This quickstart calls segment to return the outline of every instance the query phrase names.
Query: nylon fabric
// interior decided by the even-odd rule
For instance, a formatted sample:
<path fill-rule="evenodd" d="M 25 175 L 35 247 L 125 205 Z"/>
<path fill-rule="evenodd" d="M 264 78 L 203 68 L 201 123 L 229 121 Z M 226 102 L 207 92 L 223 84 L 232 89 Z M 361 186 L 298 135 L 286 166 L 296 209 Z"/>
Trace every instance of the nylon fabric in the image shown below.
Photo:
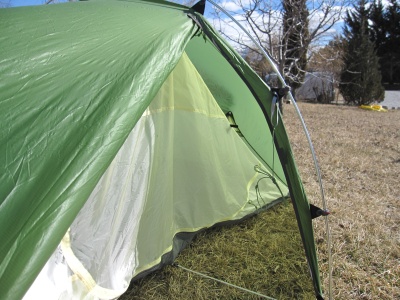
<path fill-rule="evenodd" d="M 185 53 L 141 118 L 71 226 L 70 238 L 62 248 L 67 264 L 75 273 L 75 281 L 64 277 L 59 280 L 69 280 L 69 285 L 57 284 L 65 288 L 60 294 L 67 292 L 85 299 L 103 299 L 127 288 L 132 277 L 160 262 L 161 256 L 172 249 L 174 236 L 180 232 L 194 232 L 219 222 L 242 218 L 257 209 L 248 201 L 256 197 L 255 181 L 263 176 L 255 172 L 254 166 L 260 163 L 233 129 Z M 282 196 L 273 183 L 264 180 L 260 185 L 265 205 Z M 281 182 L 280 187 L 288 193 L 286 186 Z M 70 269 L 70 276 L 74 275 Z"/>
<path fill-rule="evenodd" d="M 169 9 L 155 4 L 150 11 L 148 4 L 138 1 L 129 2 L 115 1 L 93 2 L 86 2 L 44 6 L 0 9 L 1 78 L 0 89 L 0 138 L 0 181 L 0 281 L 1 299 L 20 299 L 31 284 L 52 253 L 135 124 L 177 62 L 195 29 L 191 20 L 180 9 Z"/>
<path fill-rule="evenodd" d="M 226 114 L 229 110 L 233 113 L 240 130 L 249 142 L 256 152 L 266 163 L 270 170 L 273 168 L 276 175 L 282 182 L 286 181 L 281 165 L 279 163 L 273 166 L 273 155 L 279 156 L 273 146 L 273 140 L 271 134 L 264 134 L 270 131 L 266 122 L 262 111 L 255 97 L 240 76 L 225 58 L 219 52 L 215 50 L 215 46 L 210 42 L 205 42 L 200 36 L 191 40 L 186 50 L 190 58 L 193 62 L 219 105 Z M 270 97 L 269 88 L 264 84 L 263 98 L 267 101 Z M 215 68 L 225 75 L 221 76 L 219 72 L 215 72 Z"/>

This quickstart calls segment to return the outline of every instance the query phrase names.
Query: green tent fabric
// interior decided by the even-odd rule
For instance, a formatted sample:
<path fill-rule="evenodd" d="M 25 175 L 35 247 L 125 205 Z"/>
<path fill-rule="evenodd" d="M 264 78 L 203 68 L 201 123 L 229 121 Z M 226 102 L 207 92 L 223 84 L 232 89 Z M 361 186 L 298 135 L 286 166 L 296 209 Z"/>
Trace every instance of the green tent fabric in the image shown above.
<path fill-rule="evenodd" d="M 309 207 L 281 119 L 277 125 L 273 141 L 270 111 L 272 94 L 269 89 L 234 50 L 220 37 L 201 15 L 186 7 L 162 1 L 87 1 L 46 6 L 0 9 L 0 169 L 0 299 L 21 299 L 49 261 L 67 260 L 63 271 L 81 278 L 64 288 L 79 298 L 85 290 L 99 298 L 111 299 L 121 294 L 132 278 L 173 260 L 186 241 L 177 237 L 183 232 L 194 233 L 201 229 L 222 222 L 240 219 L 260 208 L 251 204 L 255 180 L 261 175 L 253 170 L 258 165 L 277 180 L 277 184 L 266 182 L 263 187 L 267 207 L 289 193 L 293 201 L 317 297 L 322 297 Z M 104 242 L 98 255 L 112 257 L 124 271 L 121 282 L 107 275 L 107 262 L 100 266 L 93 264 L 94 257 L 88 257 L 85 241 L 97 235 L 91 230 L 97 230 L 102 235 L 109 230 L 109 238 L 115 242 L 110 250 Z M 230 110 L 247 141 L 242 140 L 224 116 Z M 131 236 L 124 255 L 116 256 L 121 237 Z M 164 231 L 150 224 L 155 218 L 165 223 Z M 156 235 L 155 244 L 149 245 L 144 242 L 148 234 Z M 109 215 L 109 227 L 105 228 L 99 218 Z M 204 173 L 216 180 L 205 181 Z M 219 203 L 209 200 L 218 195 Z M 128 210 L 136 217 L 129 219 Z"/>

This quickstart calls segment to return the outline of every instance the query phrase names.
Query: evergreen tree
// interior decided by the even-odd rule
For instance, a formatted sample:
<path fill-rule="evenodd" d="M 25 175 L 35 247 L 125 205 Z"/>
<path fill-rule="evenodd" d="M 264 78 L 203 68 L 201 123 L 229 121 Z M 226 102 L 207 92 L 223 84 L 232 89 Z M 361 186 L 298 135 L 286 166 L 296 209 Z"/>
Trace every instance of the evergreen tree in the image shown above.
<path fill-rule="evenodd" d="M 400 83 L 400 18 L 400 7 L 399 3 L 395 0 L 390 0 L 389 4 L 384 16 L 385 17 L 387 32 L 385 47 L 385 52 L 383 56 L 385 60 L 385 74 L 387 74 L 387 83 L 394 84 L 395 82 Z"/>
<path fill-rule="evenodd" d="M 376 47 L 378 56 L 381 57 L 381 52 L 384 48 L 383 46 L 386 40 L 386 31 L 387 33 L 386 23 L 384 15 L 384 7 L 381 0 L 375 0 L 371 6 L 370 13 L 369 17 L 371 21 L 370 31 L 369 32 L 371 40 L 374 42 Z"/>
<path fill-rule="evenodd" d="M 400 7 L 397 0 L 389 0 L 389 3 L 385 9 L 382 4 L 381 0 L 375 1 L 371 7 L 370 17 L 371 23 L 370 38 L 374 41 L 382 71 L 382 82 L 391 84 L 400 83 Z"/>
<path fill-rule="evenodd" d="M 344 30 L 345 47 L 343 56 L 344 68 L 342 72 L 339 87 L 340 91 L 343 96 L 346 103 L 360 105 L 365 104 L 369 104 L 375 101 L 382 101 L 384 97 L 384 89 L 381 83 L 381 76 L 379 68 L 379 64 L 375 49 L 374 44 L 369 37 L 369 29 L 368 25 L 369 11 L 366 6 L 366 0 L 359 0 L 358 5 L 354 7 L 354 11 L 348 11 L 345 20 L 346 24 Z"/>
<path fill-rule="evenodd" d="M 306 4 L 306 0 L 282 0 L 283 10 L 284 10 L 283 19 L 283 36 L 286 41 L 285 46 L 286 46 L 284 66 L 285 70 L 283 74 L 287 74 L 286 80 L 292 88 L 293 93 L 296 88 L 300 87 L 304 78 L 307 65 L 307 53 L 309 42 L 308 18 L 309 14 Z"/>

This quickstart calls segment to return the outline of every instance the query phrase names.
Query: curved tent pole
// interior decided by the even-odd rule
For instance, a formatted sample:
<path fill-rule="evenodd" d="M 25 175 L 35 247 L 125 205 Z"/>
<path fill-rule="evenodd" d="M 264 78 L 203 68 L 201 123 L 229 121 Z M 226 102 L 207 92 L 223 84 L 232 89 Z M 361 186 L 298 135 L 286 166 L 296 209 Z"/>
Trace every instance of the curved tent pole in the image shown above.
<path fill-rule="evenodd" d="M 290 90 L 288 94 L 290 99 L 294 106 L 297 114 L 300 120 L 313 158 L 314 166 L 320 187 L 321 199 L 324 211 L 327 211 L 327 207 L 325 198 L 325 194 L 322 182 L 321 174 L 320 169 L 314 148 L 311 138 L 299 108 Z M 244 32 L 259 49 L 270 65 L 276 73 L 280 82 L 281 82 L 283 86 L 282 88 L 288 87 L 284 79 L 273 60 L 270 56 L 239 22 L 232 17 L 227 11 L 212 0 L 205 0 L 209 2 L 225 14 Z M 325 223 L 327 239 L 328 255 L 329 281 L 328 291 L 328 295 L 329 299 L 332 299 L 332 267 L 331 244 L 331 240 L 329 228 L 328 215 L 325 218 Z"/>

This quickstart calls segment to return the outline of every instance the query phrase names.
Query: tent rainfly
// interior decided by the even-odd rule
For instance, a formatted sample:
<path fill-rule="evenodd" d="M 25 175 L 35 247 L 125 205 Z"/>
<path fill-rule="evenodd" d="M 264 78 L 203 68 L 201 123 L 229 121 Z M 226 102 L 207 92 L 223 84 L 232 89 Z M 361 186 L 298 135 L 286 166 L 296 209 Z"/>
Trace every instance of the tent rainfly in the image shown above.
<path fill-rule="evenodd" d="M 239 220 L 259 210 L 250 200 L 255 198 L 257 180 L 268 173 L 271 178 L 258 187 L 268 207 L 287 196 L 291 196 L 317 299 L 322 299 L 322 295 L 309 205 L 295 163 L 282 119 L 276 124 L 276 116 L 271 116 L 272 91 L 235 51 L 210 25 L 199 10 L 158 0 L 104 1 L 86 1 L 43 6 L 0 9 L 0 183 L 0 299 L 27 299 L 39 291 L 50 299 L 113 299 L 124 293 L 132 279 L 173 261 L 194 234 L 200 230 L 222 222 Z"/>

